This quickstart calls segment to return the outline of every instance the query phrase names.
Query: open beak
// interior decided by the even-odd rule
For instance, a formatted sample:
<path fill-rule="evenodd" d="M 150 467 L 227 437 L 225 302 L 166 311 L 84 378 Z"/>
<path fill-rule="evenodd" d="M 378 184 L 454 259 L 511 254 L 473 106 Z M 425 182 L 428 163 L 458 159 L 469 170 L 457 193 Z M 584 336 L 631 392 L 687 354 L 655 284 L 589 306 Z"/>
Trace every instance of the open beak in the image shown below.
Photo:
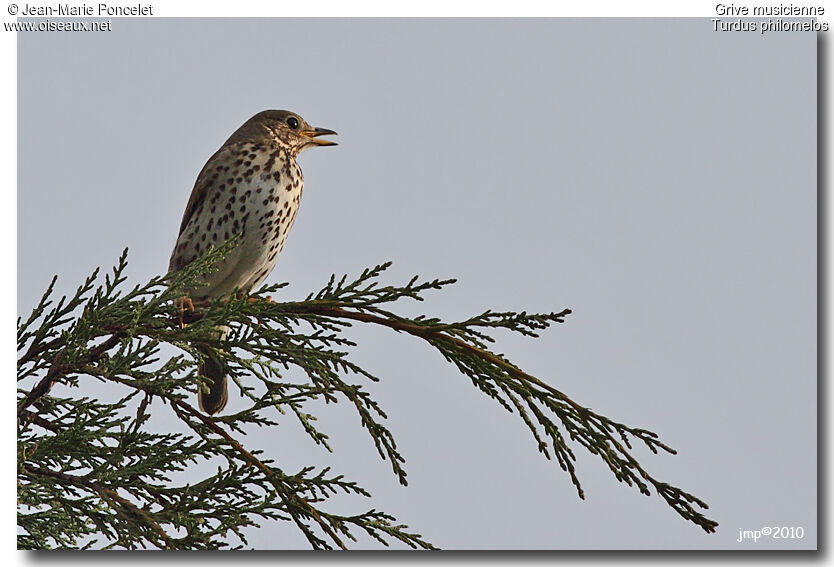
<path fill-rule="evenodd" d="M 300 134 L 310 139 L 311 142 L 321 146 L 334 146 L 338 143 L 325 139 L 319 139 L 318 136 L 329 135 L 336 135 L 337 133 L 333 130 L 322 128 L 315 128 L 311 131 L 302 131 Z"/>

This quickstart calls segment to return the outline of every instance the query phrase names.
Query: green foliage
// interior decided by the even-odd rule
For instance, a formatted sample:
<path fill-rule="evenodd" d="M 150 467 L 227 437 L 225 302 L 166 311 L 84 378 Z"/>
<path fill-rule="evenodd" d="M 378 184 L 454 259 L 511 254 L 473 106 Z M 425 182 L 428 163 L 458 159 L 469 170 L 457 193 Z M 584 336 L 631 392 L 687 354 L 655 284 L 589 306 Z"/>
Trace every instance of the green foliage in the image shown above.
<path fill-rule="evenodd" d="M 567 472 L 580 497 L 585 497 L 574 466 L 576 445 L 600 457 L 616 478 L 648 495 L 654 491 L 684 518 L 712 533 L 717 524 L 697 510 L 708 506 L 694 496 L 652 477 L 630 453 L 634 440 L 654 451 L 674 452 L 649 431 L 621 424 L 587 409 L 490 350 L 493 331 L 502 329 L 532 337 L 553 323 L 561 323 L 571 311 L 539 314 L 488 311 L 464 321 L 448 322 L 423 316 L 406 319 L 389 310 L 392 304 L 404 299 L 423 300 L 423 293 L 450 285 L 454 280 L 410 281 L 402 286 L 381 286 L 380 279 L 389 263 L 366 270 L 354 280 L 332 278 L 322 290 L 303 301 L 274 303 L 265 297 L 282 286 L 265 287 L 258 295 L 220 300 L 183 315 L 175 301 L 200 282 L 217 260 L 228 252 L 232 243 L 206 255 L 183 270 L 126 290 L 126 253 L 102 283 L 96 270 L 71 297 L 52 301 L 53 281 L 27 321 L 18 320 L 18 447 L 19 547 L 27 549 L 68 548 L 118 548 L 215 549 L 231 547 L 233 536 L 247 546 L 244 528 L 272 521 L 293 522 L 313 548 L 344 548 L 362 532 L 386 545 L 395 540 L 417 549 L 433 547 L 388 514 L 373 510 L 349 516 L 328 512 L 324 505 L 336 492 L 370 497 L 362 487 L 327 469 L 287 473 L 261 452 L 247 450 L 239 439 L 246 425 L 275 426 L 282 415 L 294 416 L 314 442 L 330 449 L 328 438 L 305 407 L 313 400 L 345 400 L 353 406 L 382 459 L 387 459 L 400 482 L 407 485 L 403 457 L 384 422 L 386 415 L 360 382 L 379 380 L 348 358 L 354 343 L 343 336 L 345 327 L 358 323 L 383 326 L 418 337 L 434 347 L 481 391 L 521 419 L 537 441 L 539 451 Z M 226 362 L 232 379 L 248 402 L 244 411 L 210 418 L 189 405 L 196 389 L 209 386 L 196 373 L 197 363 L 207 347 Z M 52 388 L 73 394 L 81 377 L 92 377 L 116 386 L 124 396 L 115 402 L 57 394 Z M 149 425 L 152 404 L 155 412 L 171 412 L 183 424 L 183 433 L 154 433 Z M 172 479 L 188 467 L 207 462 L 224 464 L 196 484 L 179 484 Z M 232 330 L 222 342 L 213 331 L 216 324 L 227 324 Z M 183 353 L 162 358 L 161 345 L 175 346 Z"/>

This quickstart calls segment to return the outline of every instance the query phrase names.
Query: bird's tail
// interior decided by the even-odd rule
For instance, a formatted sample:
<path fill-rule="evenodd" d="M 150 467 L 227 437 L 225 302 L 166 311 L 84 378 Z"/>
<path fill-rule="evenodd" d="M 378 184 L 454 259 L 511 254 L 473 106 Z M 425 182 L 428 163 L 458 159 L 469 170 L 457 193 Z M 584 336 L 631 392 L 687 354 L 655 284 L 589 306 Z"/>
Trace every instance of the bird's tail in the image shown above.
<path fill-rule="evenodd" d="M 226 406 L 228 399 L 228 394 L 226 370 L 224 363 L 212 352 L 208 349 L 199 349 L 204 356 L 203 362 L 198 366 L 199 375 L 209 378 L 212 382 L 207 393 L 201 389 L 198 393 L 198 402 L 201 410 L 210 415 L 220 412 Z M 225 340 L 230 330 L 228 326 L 216 326 L 219 340 Z"/>

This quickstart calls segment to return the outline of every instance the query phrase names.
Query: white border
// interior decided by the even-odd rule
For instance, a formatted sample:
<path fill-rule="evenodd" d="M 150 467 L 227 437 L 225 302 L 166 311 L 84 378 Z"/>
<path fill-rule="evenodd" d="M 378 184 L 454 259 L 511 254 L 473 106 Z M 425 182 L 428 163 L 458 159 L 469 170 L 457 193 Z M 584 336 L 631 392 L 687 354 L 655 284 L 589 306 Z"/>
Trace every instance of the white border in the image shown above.
<path fill-rule="evenodd" d="M 314 0 L 310 2 L 271 2 L 251 0 L 190 2 L 183 0 L 145 1 L 141 4 L 153 6 L 153 17 L 218 17 L 359 16 L 449 16 L 651 17 L 715 17 L 716 2 L 690 1 L 593 1 L 545 4 L 534 0 L 516 0 L 511 3 L 428 0 L 399 2 L 327 0 Z M 2 204 L 0 208 L 0 258 L 7 274 L 0 281 L 0 322 L 0 365 L 8 371 L 6 385 L 11 387 L 15 357 L 10 345 L 14 344 L 16 313 L 16 210 L 17 56 L 16 34 L 3 31 L 0 35 L 0 110 L 3 116 L 0 132 L 0 177 L 2 181 Z M 14 512 L 16 505 L 14 460 L 15 448 L 13 413 L 15 395 L 10 391 L 2 398 L 9 409 L 3 412 L 3 456 L 0 481 L 2 513 L 0 544 L 5 551 L 16 550 L 16 524 Z M 822 20 L 830 21 L 829 4 L 824 0 L 815 3 L 778 1 L 772 2 L 724 2 L 730 4 L 747 6 L 789 4 L 800 6 L 824 5 L 826 13 Z M 268 561 L 316 563 L 332 560 L 333 556 L 300 559 L 296 556 L 269 556 L 260 558 Z M 693 557 L 697 563 L 729 564 L 728 556 L 705 555 Z M 179 563 L 182 557 L 153 554 L 142 558 L 156 563 L 169 564 Z M 575 559 L 558 555 L 538 556 L 538 560 L 573 564 Z M 31 554 L 17 552 L 8 557 L 14 566 L 33 558 Z M 511 563 L 526 556 L 491 557 L 489 563 Z M 451 563 L 455 557 L 431 555 L 422 557 L 435 563 Z M 7 1 L 0 5 L 0 21 L 14 21 L 7 11 Z M 768 557 L 768 563 L 792 562 L 796 556 Z M 821 159 L 831 165 L 833 152 L 830 143 Z M 830 197 L 826 201 L 826 218 L 831 220 L 834 206 Z M 828 336 L 821 348 L 831 354 L 834 338 Z M 831 133 L 832 118 L 829 110 L 826 122 L 819 126 Z M 832 386 L 827 386 L 827 407 L 832 408 Z M 241 559 L 225 553 L 219 564 Z M 820 544 L 832 541 L 829 533 L 818 535 Z M 355 559 L 377 563 L 383 558 L 376 556 Z M 824 74 L 831 75 L 831 58 L 828 54 Z M 110 4 L 135 5 L 137 0 L 124 0 Z M 666 555 L 657 558 L 665 563 L 675 558 Z M 207 557 L 189 555 L 190 559 L 205 561 Z M 822 440 L 830 439 L 828 432 L 820 432 Z M 830 322 L 832 314 L 830 306 L 825 315 Z M 830 500 L 819 504 L 830 510 Z M 831 250 L 830 242 L 826 242 L 822 250 Z M 468 557 L 468 562 L 488 558 Z M 631 560 L 642 562 L 644 558 L 631 556 Z M 128 558 L 109 556 L 117 562 Z M 629 560 L 629 554 L 615 558 Z M 821 562 L 830 563 L 829 555 Z M 389 557 L 393 561 L 404 556 Z M 48 3 L 27 2 L 34 5 Z M 24 261 L 37 261 L 36 257 Z"/>

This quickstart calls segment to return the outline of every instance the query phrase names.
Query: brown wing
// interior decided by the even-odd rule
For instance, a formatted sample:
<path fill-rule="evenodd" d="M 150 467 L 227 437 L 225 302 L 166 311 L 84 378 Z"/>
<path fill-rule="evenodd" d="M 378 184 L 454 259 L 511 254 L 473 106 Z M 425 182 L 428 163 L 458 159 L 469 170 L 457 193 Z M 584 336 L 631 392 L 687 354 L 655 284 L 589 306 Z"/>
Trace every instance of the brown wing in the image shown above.
<path fill-rule="evenodd" d="M 239 159 L 240 144 L 226 144 L 217 151 L 206 163 L 198 176 L 183 215 L 178 236 L 169 263 L 169 270 L 178 270 L 190 262 L 195 257 L 196 253 L 189 245 L 189 241 L 184 234 L 194 215 L 199 213 L 207 200 L 212 198 L 213 193 L 218 190 L 218 179 L 233 166 L 235 159 Z"/>
<path fill-rule="evenodd" d="M 218 166 L 223 166 L 233 152 L 231 146 L 223 146 L 207 161 L 199 174 L 185 209 L 178 236 L 180 236 L 189 222 L 193 214 L 203 202 L 220 173 Z"/>

